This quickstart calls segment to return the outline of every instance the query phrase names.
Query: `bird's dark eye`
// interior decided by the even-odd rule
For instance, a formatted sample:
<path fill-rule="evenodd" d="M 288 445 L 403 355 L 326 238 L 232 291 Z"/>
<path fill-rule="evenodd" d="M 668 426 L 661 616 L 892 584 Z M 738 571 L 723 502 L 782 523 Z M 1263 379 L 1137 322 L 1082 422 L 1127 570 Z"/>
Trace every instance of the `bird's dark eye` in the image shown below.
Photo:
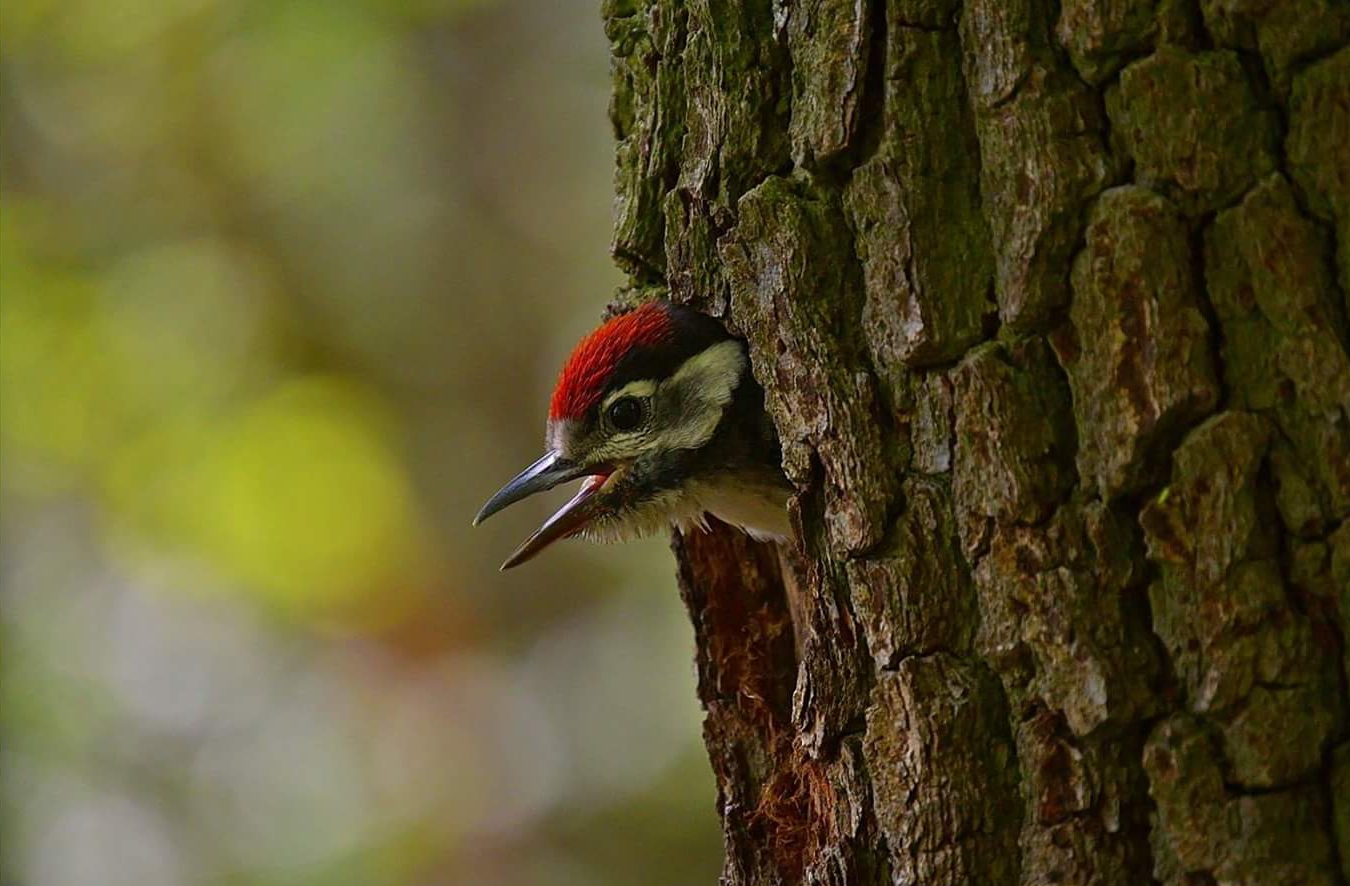
<path fill-rule="evenodd" d="M 636 397 L 622 397 L 616 401 L 609 407 L 608 414 L 611 424 L 619 431 L 630 431 L 636 429 L 643 421 L 643 406 Z"/>

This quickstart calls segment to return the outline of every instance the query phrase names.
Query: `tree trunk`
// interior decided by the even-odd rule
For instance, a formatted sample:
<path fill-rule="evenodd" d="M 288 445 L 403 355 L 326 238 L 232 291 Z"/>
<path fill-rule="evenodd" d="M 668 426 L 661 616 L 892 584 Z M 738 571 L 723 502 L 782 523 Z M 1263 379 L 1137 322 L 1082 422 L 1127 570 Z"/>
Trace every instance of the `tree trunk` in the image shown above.
<path fill-rule="evenodd" d="M 695 627 L 699 689 L 725 835 L 725 884 L 1341 884 L 1350 879 L 1350 758 L 1346 638 L 1350 625 L 1350 304 L 1350 6 L 1340 0 L 746 0 L 605 0 L 614 57 L 613 119 L 618 138 L 615 255 L 633 279 L 632 299 L 659 291 L 718 315 L 746 339 L 783 445 L 801 551 L 786 555 L 725 528 L 675 538 L 681 584 Z"/>

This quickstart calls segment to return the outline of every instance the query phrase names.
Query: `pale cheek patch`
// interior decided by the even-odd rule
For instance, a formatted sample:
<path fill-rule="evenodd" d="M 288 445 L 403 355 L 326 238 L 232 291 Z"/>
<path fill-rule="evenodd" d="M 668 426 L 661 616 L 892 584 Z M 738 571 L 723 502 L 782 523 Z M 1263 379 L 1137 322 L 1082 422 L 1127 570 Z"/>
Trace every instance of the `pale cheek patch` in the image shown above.
<path fill-rule="evenodd" d="M 725 408 L 730 402 L 745 370 L 746 358 L 742 345 L 735 341 L 724 341 L 710 347 L 687 360 L 662 388 L 685 403 L 683 420 L 663 433 L 657 440 L 659 446 L 667 450 L 696 448 L 704 444 L 715 432 Z"/>

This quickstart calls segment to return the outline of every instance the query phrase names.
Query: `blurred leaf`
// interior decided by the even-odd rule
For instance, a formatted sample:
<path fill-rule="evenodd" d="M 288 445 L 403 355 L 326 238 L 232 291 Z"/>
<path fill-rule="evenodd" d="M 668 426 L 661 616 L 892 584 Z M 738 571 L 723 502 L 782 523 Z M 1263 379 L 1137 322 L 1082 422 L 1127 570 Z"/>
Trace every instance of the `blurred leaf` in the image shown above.
<path fill-rule="evenodd" d="M 6 50 L 22 47 L 39 40 L 67 55 L 68 59 L 88 62 L 112 59 L 142 48 L 183 18 L 209 10 L 216 5 L 214 0 L 123 0 L 113 3 L 96 0 L 68 0 L 58 3 L 47 0 L 7 0 L 5 7 L 5 37 L 3 44 Z"/>
<path fill-rule="evenodd" d="M 113 368 L 95 305 L 96 279 L 74 270 L 35 266 L 11 223 L 5 225 L 4 249 L 0 256 L 0 284 L 5 296 L 0 301 L 0 402 L 0 436 L 4 440 L 5 459 L 11 466 L 26 458 L 48 463 L 50 469 L 7 474 L 6 483 L 17 482 L 26 493 L 65 486 L 92 468 L 118 431 L 117 400 L 112 394 Z"/>
<path fill-rule="evenodd" d="M 373 402 L 350 385 L 332 378 L 305 378 L 285 384 L 212 431 L 208 447 L 188 469 L 187 482 L 178 489 L 174 509 L 198 532 L 201 549 L 272 603 L 294 614 L 320 619 L 369 611 L 361 605 L 377 594 L 385 618 L 396 618 L 427 561 L 419 546 L 412 495 Z"/>

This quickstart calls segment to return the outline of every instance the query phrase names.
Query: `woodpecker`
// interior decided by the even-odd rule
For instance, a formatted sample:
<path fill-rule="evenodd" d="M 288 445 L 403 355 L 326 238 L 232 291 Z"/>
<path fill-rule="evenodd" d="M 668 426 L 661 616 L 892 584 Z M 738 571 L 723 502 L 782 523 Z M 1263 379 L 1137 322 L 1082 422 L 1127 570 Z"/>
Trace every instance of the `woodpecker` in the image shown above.
<path fill-rule="evenodd" d="M 561 538 L 579 536 L 596 541 L 626 541 L 672 526 L 682 530 L 705 525 L 709 514 L 762 540 L 785 541 L 790 534 L 786 508 L 791 488 L 781 468 L 779 443 L 764 409 L 764 393 L 751 374 L 745 343 L 729 335 L 715 319 L 667 301 L 652 301 L 610 319 L 578 343 L 564 365 L 551 398 L 544 455 L 512 479 L 486 502 L 473 521 L 475 526 L 511 504 L 574 479 L 583 479 L 580 489 L 503 563 L 502 570 L 524 563 Z"/>

